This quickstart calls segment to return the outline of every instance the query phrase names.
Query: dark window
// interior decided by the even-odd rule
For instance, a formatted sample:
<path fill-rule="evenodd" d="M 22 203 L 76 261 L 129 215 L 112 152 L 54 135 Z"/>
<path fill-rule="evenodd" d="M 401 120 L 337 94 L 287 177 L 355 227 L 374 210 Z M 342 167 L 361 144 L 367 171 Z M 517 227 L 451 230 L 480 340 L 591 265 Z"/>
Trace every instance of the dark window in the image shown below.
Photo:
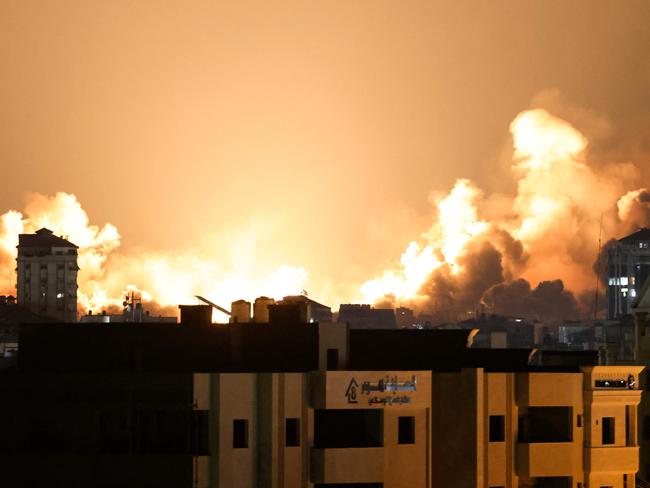
<path fill-rule="evenodd" d="M 285 424 L 285 445 L 289 447 L 300 446 L 300 419 L 296 418 L 287 418 Z"/>
<path fill-rule="evenodd" d="M 577 427 L 582 427 L 582 414 L 578 414 L 577 417 Z"/>
<path fill-rule="evenodd" d="M 614 417 L 602 417 L 602 445 L 615 444 L 615 421 Z"/>
<path fill-rule="evenodd" d="M 327 349 L 327 370 L 338 370 L 338 349 L 333 348 L 335 349 Z"/>
<path fill-rule="evenodd" d="M 505 441 L 505 417 L 502 415 L 491 415 L 489 418 L 489 442 L 501 442 Z"/>
<path fill-rule="evenodd" d="M 314 417 L 314 448 L 341 448 L 364 447 L 383 447 L 383 409 L 334 409 L 330 410 L 316 409 Z"/>
<path fill-rule="evenodd" d="M 415 418 L 412 416 L 399 416 L 398 419 L 398 444 L 415 444 Z"/>
<path fill-rule="evenodd" d="M 205 455 L 209 455 L 209 411 L 205 410 L 197 410 L 192 411 L 191 436 L 191 453 L 196 456 Z"/>
<path fill-rule="evenodd" d="M 568 407 L 524 407 L 520 409 L 518 441 L 524 443 L 565 442 L 571 442 L 573 431 L 572 408 Z"/>
<path fill-rule="evenodd" d="M 248 420 L 244 419 L 233 419 L 233 448 L 248 448 Z"/>

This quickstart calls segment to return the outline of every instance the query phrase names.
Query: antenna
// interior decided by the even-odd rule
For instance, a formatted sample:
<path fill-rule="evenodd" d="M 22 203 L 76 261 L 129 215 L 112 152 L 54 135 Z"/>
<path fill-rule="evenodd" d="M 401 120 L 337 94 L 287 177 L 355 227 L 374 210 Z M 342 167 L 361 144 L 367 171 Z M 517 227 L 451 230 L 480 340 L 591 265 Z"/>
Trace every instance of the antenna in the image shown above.
<path fill-rule="evenodd" d="M 595 289 L 594 312 L 593 318 L 594 322 L 594 327 L 597 319 L 598 303 L 599 294 L 598 293 L 599 289 L 600 273 L 601 246 L 602 234 L 603 213 L 601 213 L 599 229 L 598 246 L 597 258 L 596 265 L 596 284 Z"/>

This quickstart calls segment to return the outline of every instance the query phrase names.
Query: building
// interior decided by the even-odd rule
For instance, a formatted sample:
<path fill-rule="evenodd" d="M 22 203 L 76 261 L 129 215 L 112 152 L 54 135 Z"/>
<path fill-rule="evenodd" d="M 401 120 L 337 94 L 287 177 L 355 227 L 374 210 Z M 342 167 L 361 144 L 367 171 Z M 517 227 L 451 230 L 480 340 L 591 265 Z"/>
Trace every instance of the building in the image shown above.
<path fill-rule="evenodd" d="M 9 359 L 17 353 L 18 345 L 19 325 L 22 323 L 36 323 L 51 322 L 51 320 L 37 315 L 22 307 L 16 304 L 15 297 L 0 295 L 0 365 L 5 358 Z"/>
<path fill-rule="evenodd" d="M 535 346 L 535 328 L 534 324 L 525 319 L 514 317 L 510 317 L 491 314 L 490 315 L 480 314 L 476 319 L 469 319 L 455 323 L 443 324 L 435 328 L 442 329 L 461 329 L 468 330 L 477 329 L 478 333 L 473 337 L 473 347 L 482 348 L 531 348 Z"/>
<path fill-rule="evenodd" d="M 631 307 L 636 298 L 638 293 L 650 274 L 650 228 L 641 228 L 640 230 L 621 239 L 607 249 L 608 284 L 606 292 L 609 319 L 615 319 L 623 315 L 631 313 Z"/>
<path fill-rule="evenodd" d="M 17 296 L 18 304 L 36 314 L 67 322 L 74 322 L 77 318 L 77 273 L 79 269 L 77 263 L 77 251 L 78 247 L 65 239 L 54 235 L 49 229 L 43 228 L 32 234 L 20 234 L 19 239 L 17 261 Z"/>
<path fill-rule="evenodd" d="M 647 281 L 639 292 L 636 300 L 633 305 L 632 310 L 634 315 L 635 323 L 634 335 L 635 339 L 635 359 L 637 364 L 646 366 L 646 371 L 642 374 L 641 381 L 641 387 L 645 392 L 640 406 L 638 415 L 641 420 L 639 423 L 640 457 L 641 461 L 639 475 L 646 480 L 650 479 L 650 400 L 648 397 L 650 390 L 650 376 L 647 368 L 650 367 L 650 281 Z"/>
<path fill-rule="evenodd" d="M 327 306 L 315 301 L 304 295 L 298 295 L 294 296 L 286 296 L 277 303 L 281 305 L 288 305 L 298 303 L 304 303 L 308 304 L 308 309 L 309 321 L 321 323 L 328 322 L 332 322 L 332 314 L 331 307 Z"/>
<path fill-rule="evenodd" d="M 635 409 L 640 399 L 638 366 L 594 366 L 595 356 L 555 353 L 548 358 L 531 350 L 472 349 L 473 330 L 352 329 L 345 324 L 318 324 L 287 322 L 247 323 L 210 324 L 211 306 L 182 306 L 180 324 L 34 324 L 20 327 L 20 349 L 15 365 L 0 372 L 0 388 L 5 396 L 0 405 L 0 478 L 5 486 L 92 486 L 286 488 L 585 487 L 631 488 L 639 465 Z"/>
<path fill-rule="evenodd" d="M 349 324 L 350 328 L 355 329 L 393 329 L 397 328 L 397 322 L 394 309 L 377 309 L 372 307 L 368 304 L 341 304 L 339 310 L 338 321 Z"/>

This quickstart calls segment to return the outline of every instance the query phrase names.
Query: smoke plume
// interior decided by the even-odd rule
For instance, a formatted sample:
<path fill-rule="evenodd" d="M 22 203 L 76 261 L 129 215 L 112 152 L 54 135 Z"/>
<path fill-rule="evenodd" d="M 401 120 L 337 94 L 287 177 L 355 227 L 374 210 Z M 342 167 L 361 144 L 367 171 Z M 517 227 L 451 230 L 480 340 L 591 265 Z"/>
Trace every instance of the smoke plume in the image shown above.
<path fill-rule="evenodd" d="M 203 295 L 225 305 L 239 298 L 253 299 L 260 294 L 278 298 L 290 294 L 298 294 L 306 288 L 307 274 L 303 268 L 281 266 L 264 277 L 254 274 L 248 255 L 237 257 L 230 267 L 204 256 L 197 249 L 178 255 L 146 251 L 131 253 L 120 253 L 120 236 L 116 227 L 108 223 L 102 226 L 90 224 L 88 216 L 74 195 L 61 192 L 53 196 L 29 194 L 23 212 L 11 210 L 0 216 L 0 294 L 15 294 L 16 247 L 19 233 L 32 233 L 44 226 L 79 246 L 78 300 L 80 313 L 104 310 L 111 312 L 121 311 L 124 297 L 132 291 L 141 297 L 147 308 L 152 314 L 176 315 L 178 303 L 195 303 L 194 295 Z"/>
<path fill-rule="evenodd" d="M 439 322 L 461 319 L 483 306 L 488 312 L 553 321 L 591 316 L 594 305 L 594 263 L 597 259 L 599 234 L 605 240 L 631 232 L 650 222 L 650 193 L 644 188 L 633 188 L 639 172 L 629 163 L 603 162 L 599 157 L 597 165 L 589 165 L 588 141 L 584 135 L 569 123 L 540 108 L 521 112 L 510 125 L 513 142 L 513 156 L 510 171 L 516 182 L 515 194 L 485 196 L 474 182 L 460 178 L 447 195 L 438 195 L 434 200 L 434 222 L 419 241 L 410 242 L 402 257 L 399 266 L 364 284 L 361 291 L 367 302 L 388 301 L 434 314 Z"/>

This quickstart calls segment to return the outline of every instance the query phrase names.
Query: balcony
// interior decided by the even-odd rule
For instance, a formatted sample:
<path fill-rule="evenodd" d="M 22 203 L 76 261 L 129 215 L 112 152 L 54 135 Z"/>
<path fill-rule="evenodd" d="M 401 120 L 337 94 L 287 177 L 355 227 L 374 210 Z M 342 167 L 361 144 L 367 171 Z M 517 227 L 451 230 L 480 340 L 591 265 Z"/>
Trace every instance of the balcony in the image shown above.
<path fill-rule="evenodd" d="M 577 469 L 579 459 L 575 459 L 575 445 L 571 442 L 545 442 L 543 443 L 521 443 L 517 444 L 517 472 L 519 476 L 530 477 L 560 477 L 571 476 Z"/>
<path fill-rule="evenodd" d="M 636 472 L 639 468 L 639 447 L 600 447 L 598 448 L 588 448 L 584 449 L 584 456 L 585 470 L 588 472 Z"/>
<path fill-rule="evenodd" d="M 379 483 L 383 481 L 383 464 L 384 457 L 383 448 L 329 448 L 323 449 L 313 448 L 311 452 L 311 473 L 310 478 L 313 483 Z"/>

